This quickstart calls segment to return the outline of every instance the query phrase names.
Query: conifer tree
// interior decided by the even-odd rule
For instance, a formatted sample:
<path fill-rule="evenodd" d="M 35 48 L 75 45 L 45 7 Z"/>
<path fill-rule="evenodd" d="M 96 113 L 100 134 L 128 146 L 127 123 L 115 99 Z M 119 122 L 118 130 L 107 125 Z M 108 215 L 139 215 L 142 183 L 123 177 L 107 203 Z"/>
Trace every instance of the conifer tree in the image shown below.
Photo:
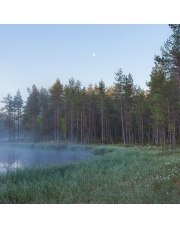
<path fill-rule="evenodd" d="M 4 103 L 4 107 L 2 109 L 5 113 L 5 118 L 4 120 L 8 130 L 8 139 L 10 140 L 14 138 L 14 131 L 15 127 L 14 120 L 14 111 L 13 98 L 9 92 L 6 97 L 3 98 L 3 101 L 0 102 Z"/>
<path fill-rule="evenodd" d="M 176 76 L 178 86 L 179 96 L 180 99 L 180 24 L 170 24 L 169 27 L 171 28 L 173 33 L 165 43 L 163 47 L 161 47 L 161 50 L 162 56 L 155 56 L 155 60 L 158 64 L 162 65 L 164 69 L 169 76 L 173 74 L 175 76 Z"/>
<path fill-rule="evenodd" d="M 99 95 L 100 103 L 100 114 L 101 118 L 100 116 L 101 120 L 101 142 L 103 145 L 104 141 L 104 111 L 105 99 L 105 95 L 106 91 L 105 84 L 102 79 L 99 83 L 98 91 Z"/>
<path fill-rule="evenodd" d="M 55 137 L 54 137 L 57 142 L 60 138 L 60 110 L 62 105 L 63 91 L 63 86 L 58 78 L 54 84 L 49 90 L 51 95 L 51 103 L 54 110 L 54 131 Z"/>
<path fill-rule="evenodd" d="M 18 90 L 15 96 L 14 95 L 13 105 L 15 114 L 15 118 L 17 130 L 17 138 L 18 140 L 22 137 L 21 136 L 22 130 L 21 132 L 22 127 L 21 122 L 22 124 L 22 118 L 23 106 L 23 102 L 21 94 L 19 90 Z"/>
<path fill-rule="evenodd" d="M 38 126 L 37 122 L 37 118 L 40 112 L 39 99 L 39 91 L 35 84 L 34 86 L 33 84 L 32 89 L 27 89 L 29 94 L 26 104 L 24 108 L 24 114 L 23 123 L 24 127 L 28 133 L 29 134 L 30 132 L 30 137 L 33 141 L 37 141 L 39 136 L 38 137 L 38 133 L 37 126 Z"/>

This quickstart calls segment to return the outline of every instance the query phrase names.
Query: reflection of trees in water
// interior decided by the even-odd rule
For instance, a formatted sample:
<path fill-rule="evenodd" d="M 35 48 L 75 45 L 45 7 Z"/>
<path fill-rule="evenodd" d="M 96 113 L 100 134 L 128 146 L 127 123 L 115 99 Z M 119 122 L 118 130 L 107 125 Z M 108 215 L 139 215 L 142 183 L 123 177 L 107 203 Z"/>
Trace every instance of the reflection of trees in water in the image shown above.
<path fill-rule="evenodd" d="M 14 162 L 9 163 L 7 162 L 1 162 L 0 165 L 0 173 L 4 173 L 8 171 L 19 169 L 22 169 L 23 167 L 22 163 L 20 161 L 16 161 Z"/>
<path fill-rule="evenodd" d="M 23 166 L 21 162 L 19 161 L 14 161 L 16 162 L 12 163 L 11 167 L 14 169 L 18 169 L 23 168 Z"/>
<path fill-rule="evenodd" d="M 39 166 L 53 164 L 61 164 L 69 162 L 73 162 L 79 160 L 87 159 L 92 157 L 93 155 L 86 153 L 88 152 L 80 151 L 70 151 L 64 150 L 58 151 L 48 150 L 50 151 L 44 150 L 38 150 L 22 149 L 6 147 L 7 148 L 2 149 L 1 147 L 0 152 L 0 173 L 5 172 L 9 170 L 13 170 L 22 168 L 27 167 Z"/>

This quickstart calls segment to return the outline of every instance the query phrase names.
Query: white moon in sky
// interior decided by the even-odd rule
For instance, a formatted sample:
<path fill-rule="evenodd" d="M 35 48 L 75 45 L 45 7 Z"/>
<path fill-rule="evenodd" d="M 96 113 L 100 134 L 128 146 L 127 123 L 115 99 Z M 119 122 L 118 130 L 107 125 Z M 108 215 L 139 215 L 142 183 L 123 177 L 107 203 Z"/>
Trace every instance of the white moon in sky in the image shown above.
<path fill-rule="evenodd" d="M 93 57 L 97 56 L 96 55 L 96 53 L 93 53 Z"/>

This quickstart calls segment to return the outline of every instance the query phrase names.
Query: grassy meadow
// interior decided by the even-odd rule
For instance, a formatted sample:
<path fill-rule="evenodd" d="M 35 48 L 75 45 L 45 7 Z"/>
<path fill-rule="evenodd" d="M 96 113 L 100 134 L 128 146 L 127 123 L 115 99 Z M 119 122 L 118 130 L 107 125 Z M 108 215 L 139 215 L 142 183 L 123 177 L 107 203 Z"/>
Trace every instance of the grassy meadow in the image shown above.
<path fill-rule="evenodd" d="M 89 146 L 90 151 L 97 155 L 97 158 L 63 165 L 55 166 L 32 168 L 10 172 L 0 176 L 0 203 L 21 204 L 21 203 L 30 204 L 30 203 L 37 204 L 104 204 L 180 204 L 180 152 L 173 153 L 163 152 L 157 149 L 147 148 L 131 147 L 107 146 Z"/>

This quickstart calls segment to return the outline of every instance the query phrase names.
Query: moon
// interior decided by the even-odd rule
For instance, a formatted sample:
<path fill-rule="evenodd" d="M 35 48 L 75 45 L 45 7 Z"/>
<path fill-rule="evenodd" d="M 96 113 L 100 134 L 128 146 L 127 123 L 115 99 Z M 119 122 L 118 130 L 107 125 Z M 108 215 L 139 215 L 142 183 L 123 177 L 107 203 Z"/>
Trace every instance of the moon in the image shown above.
<path fill-rule="evenodd" d="M 95 51 L 93 54 L 93 57 L 97 56 L 96 55 Z"/>

